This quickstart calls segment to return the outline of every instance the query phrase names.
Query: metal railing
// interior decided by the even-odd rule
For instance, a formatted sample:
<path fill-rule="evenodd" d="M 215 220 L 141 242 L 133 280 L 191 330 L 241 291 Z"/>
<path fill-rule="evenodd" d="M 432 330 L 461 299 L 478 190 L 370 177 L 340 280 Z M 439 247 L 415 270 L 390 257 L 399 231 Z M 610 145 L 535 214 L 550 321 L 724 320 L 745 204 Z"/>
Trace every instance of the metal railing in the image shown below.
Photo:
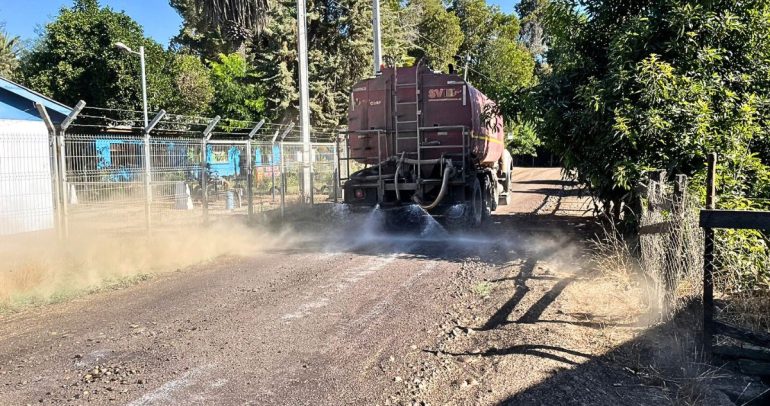
<path fill-rule="evenodd" d="M 281 132 L 272 133 L 278 125 L 263 129 L 264 120 L 247 132 L 240 129 L 234 131 L 219 125 L 217 117 L 201 132 L 184 128 L 176 121 L 162 129 L 154 129 L 166 113 L 161 110 L 148 128 L 107 123 L 80 125 L 74 122 L 77 110 L 66 125 L 54 126 L 46 115 L 47 138 L 38 123 L 37 134 L 24 136 L 17 128 L 13 137 L 0 137 L 3 158 L 0 162 L 0 234 L 9 234 L 38 229 L 57 229 L 62 236 L 83 230 L 137 231 L 196 224 L 204 224 L 222 219 L 235 219 L 249 222 L 259 220 L 262 214 L 283 214 L 287 207 L 333 200 L 336 193 L 336 150 L 334 142 L 320 142 L 321 134 L 311 146 L 311 190 L 303 190 L 303 168 L 302 143 L 290 139 L 291 125 Z M 21 218 L 38 223 L 35 227 L 14 228 L 12 218 Z"/>

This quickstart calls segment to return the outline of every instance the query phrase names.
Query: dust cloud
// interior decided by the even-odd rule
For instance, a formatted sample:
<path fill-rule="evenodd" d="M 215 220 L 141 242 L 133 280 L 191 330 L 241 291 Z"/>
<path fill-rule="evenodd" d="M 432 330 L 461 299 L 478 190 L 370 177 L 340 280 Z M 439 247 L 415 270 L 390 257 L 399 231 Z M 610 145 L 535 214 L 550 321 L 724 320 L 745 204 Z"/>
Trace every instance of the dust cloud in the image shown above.
<path fill-rule="evenodd" d="M 259 231 L 236 223 L 226 222 L 205 228 L 197 227 L 179 228 L 167 231 L 157 230 L 150 236 L 140 232 L 119 234 L 80 230 L 73 232 L 68 240 L 63 242 L 50 234 L 5 236 L 0 243 L 0 310 L 11 310 L 22 306 L 55 302 L 104 287 L 125 285 L 149 275 L 169 272 L 213 260 L 220 257 L 250 255 L 275 248 L 279 244 L 285 244 L 290 238 L 275 232 Z"/>

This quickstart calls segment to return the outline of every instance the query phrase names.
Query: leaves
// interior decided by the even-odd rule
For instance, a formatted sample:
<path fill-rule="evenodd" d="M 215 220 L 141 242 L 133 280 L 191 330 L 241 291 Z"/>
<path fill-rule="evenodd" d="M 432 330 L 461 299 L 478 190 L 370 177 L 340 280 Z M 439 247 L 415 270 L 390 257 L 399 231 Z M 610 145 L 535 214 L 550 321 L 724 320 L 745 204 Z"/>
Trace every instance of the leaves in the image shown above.
<path fill-rule="evenodd" d="M 220 54 L 216 60 L 210 62 L 211 74 L 211 80 L 214 90 L 213 101 L 211 107 L 213 112 L 225 118 L 233 120 L 258 121 L 264 112 L 265 104 L 265 97 L 262 90 L 258 84 L 259 77 L 241 55 L 234 53 L 228 55 Z"/>
<path fill-rule="evenodd" d="M 575 8 L 573 2 L 558 0 L 546 12 L 546 27 L 551 46 L 547 58 L 554 71 L 538 86 L 530 115 L 543 118 L 539 129 L 570 171 L 574 170 L 606 202 L 633 202 L 635 187 L 648 168 L 666 169 L 671 173 L 696 174 L 703 170 L 706 153 L 721 151 L 724 172 L 731 174 L 724 184 L 725 194 L 767 197 L 762 173 L 768 173 L 767 160 L 759 153 L 766 150 L 770 110 L 768 106 L 770 59 L 770 19 L 767 12 L 770 2 L 762 0 L 744 2 L 714 1 L 703 5 L 684 0 L 657 2 L 638 0 L 620 3 L 603 0 L 585 0 L 582 8 Z"/>
<path fill-rule="evenodd" d="M 11 37 L 3 31 L 0 31 L 0 76 L 8 78 L 14 76 L 19 65 L 18 56 L 20 49 L 20 42 L 19 37 Z"/>

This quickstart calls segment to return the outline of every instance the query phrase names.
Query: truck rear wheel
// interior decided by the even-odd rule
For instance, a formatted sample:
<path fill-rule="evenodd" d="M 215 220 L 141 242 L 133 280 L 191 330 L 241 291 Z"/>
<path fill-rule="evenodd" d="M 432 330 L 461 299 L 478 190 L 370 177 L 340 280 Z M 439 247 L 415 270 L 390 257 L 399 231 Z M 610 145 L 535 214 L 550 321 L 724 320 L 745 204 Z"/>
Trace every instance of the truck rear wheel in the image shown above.
<path fill-rule="evenodd" d="M 482 223 L 484 211 L 486 210 L 484 202 L 484 193 L 482 189 L 481 183 L 478 177 L 475 177 L 472 186 L 471 200 L 469 206 L 470 211 L 468 219 L 468 225 L 473 228 L 479 227 Z"/>
<path fill-rule="evenodd" d="M 459 230 L 467 228 L 476 228 L 482 223 L 484 206 L 483 200 L 484 200 L 481 184 L 478 178 L 474 178 L 470 186 L 466 186 L 466 193 L 469 193 L 470 199 L 462 203 L 454 205 L 445 212 L 444 217 L 444 221 L 447 227 L 453 230 Z"/>

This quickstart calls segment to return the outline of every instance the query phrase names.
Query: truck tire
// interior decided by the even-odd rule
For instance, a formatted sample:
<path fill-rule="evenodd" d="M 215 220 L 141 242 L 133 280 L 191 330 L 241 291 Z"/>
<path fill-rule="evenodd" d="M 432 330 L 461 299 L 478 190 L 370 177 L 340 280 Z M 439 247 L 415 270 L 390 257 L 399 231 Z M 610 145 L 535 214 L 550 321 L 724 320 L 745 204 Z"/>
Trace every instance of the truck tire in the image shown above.
<path fill-rule="evenodd" d="M 484 219 L 484 214 L 487 209 L 484 196 L 485 194 L 480 181 L 478 177 L 475 177 L 471 189 L 472 191 L 471 196 L 471 200 L 469 203 L 469 211 L 468 224 L 471 228 L 475 228 L 479 227 Z"/>
<path fill-rule="evenodd" d="M 491 212 L 496 211 L 498 204 L 496 196 L 497 192 L 497 183 L 493 180 L 491 175 L 484 175 L 483 180 L 484 178 L 483 186 L 485 207 L 484 214 L 487 218 L 491 216 Z"/>
<path fill-rule="evenodd" d="M 470 186 L 466 186 L 466 192 L 469 193 L 470 199 L 460 204 L 454 206 L 445 212 L 444 217 L 444 222 L 448 229 L 453 230 L 460 230 L 479 227 L 483 219 L 484 203 L 482 187 L 478 177 L 475 177 Z"/>

